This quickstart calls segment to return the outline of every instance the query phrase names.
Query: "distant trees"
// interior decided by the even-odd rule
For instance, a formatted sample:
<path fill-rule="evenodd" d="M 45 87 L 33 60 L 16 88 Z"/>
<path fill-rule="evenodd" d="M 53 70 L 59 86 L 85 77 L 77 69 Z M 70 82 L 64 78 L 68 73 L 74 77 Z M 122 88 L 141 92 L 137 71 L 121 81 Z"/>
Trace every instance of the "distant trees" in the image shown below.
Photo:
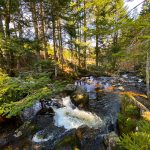
<path fill-rule="evenodd" d="M 58 70 L 58 65 L 64 66 L 64 49 L 70 49 L 72 62 L 77 67 L 73 67 L 77 72 L 79 68 L 87 69 L 88 58 L 91 58 L 90 53 L 95 60 L 96 67 L 106 68 L 110 70 L 117 70 L 122 57 L 126 59 L 128 48 L 132 48 L 132 43 L 137 45 L 145 42 L 146 35 L 148 38 L 149 31 L 147 31 L 149 14 L 149 6 L 148 1 L 144 1 L 143 10 L 138 18 L 134 20 L 135 19 L 130 18 L 124 6 L 124 0 L 113 0 L 115 1 L 107 0 L 54 0 L 34 0 L 30 1 L 26 0 L 0 0 L 0 41 L 1 39 L 0 48 L 0 67 L 4 68 L 9 74 L 13 74 L 13 69 L 18 69 L 25 64 L 29 65 L 33 63 L 33 61 L 39 61 L 43 59 L 47 60 L 49 58 L 48 53 L 48 48 L 50 44 L 53 48 L 53 55 L 51 58 L 55 63 L 55 76 L 57 76 Z M 138 38 L 140 34 L 144 38 Z M 141 52 L 139 56 L 143 56 Z"/>
<path fill-rule="evenodd" d="M 145 78 L 147 83 L 147 94 L 149 98 L 149 91 L 150 65 L 150 29 L 149 31 L 150 26 L 149 21 L 150 18 L 149 7 L 150 9 L 148 1 L 143 1 L 143 5 L 142 10 L 140 14 L 137 18 L 129 18 L 127 15 L 124 19 L 123 17 L 124 22 L 125 20 L 124 24 L 119 25 L 123 27 L 119 28 L 121 29 L 121 35 L 119 39 L 119 41 L 121 44 L 122 52 L 124 53 L 123 56 L 124 61 L 128 62 L 130 65 L 130 67 L 133 66 L 133 69 L 140 72 L 142 76 L 143 76 L 147 77 Z M 119 58 L 121 63 L 122 60 Z"/>
<path fill-rule="evenodd" d="M 107 37 L 113 34 L 110 30 L 114 25 L 112 23 L 116 12 L 118 8 L 124 6 L 117 6 L 119 2 L 113 2 L 109 0 L 103 1 L 93 0 L 95 1 L 87 0 L 64 0 L 66 1 L 58 0 L 54 1 L 50 0 L 39 0 L 41 1 L 34 0 L 30 1 L 24 0 L 19 0 L 15 1 L 9 0 L 2 0 L 0 3 L 1 7 L 0 20 L 0 31 L 4 38 L 14 38 L 14 35 L 17 41 L 27 39 L 30 41 L 34 41 L 32 47 L 33 51 L 32 52 L 36 54 L 37 61 L 42 58 L 47 59 L 48 57 L 48 51 L 47 47 L 48 41 L 53 41 L 54 57 L 55 63 L 59 62 L 63 65 L 64 62 L 63 57 L 63 44 L 68 45 L 72 53 L 72 57 L 76 55 L 78 62 L 78 66 L 81 67 L 86 68 L 87 54 L 88 46 L 88 42 L 95 36 L 95 44 L 96 64 L 98 67 L 99 60 L 99 56 L 100 48 L 104 45 L 103 41 L 109 38 Z M 8 63 L 12 65 L 6 68 L 12 68 L 12 70 L 16 66 L 14 61 L 16 60 L 15 56 L 17 52 L 9 51 L 10 59 L 11 63 Z M 17 56 L 17 66 L 19 66 L 19 56 Z M 55 74 L 57 74 L 57 69 L 55 69 Z M 1 57 L 4 57 L 1 51 Z M 5 22 L 5 25 L 2 23 Z M 16 43 L 19 44 L 19 42 Z"/>

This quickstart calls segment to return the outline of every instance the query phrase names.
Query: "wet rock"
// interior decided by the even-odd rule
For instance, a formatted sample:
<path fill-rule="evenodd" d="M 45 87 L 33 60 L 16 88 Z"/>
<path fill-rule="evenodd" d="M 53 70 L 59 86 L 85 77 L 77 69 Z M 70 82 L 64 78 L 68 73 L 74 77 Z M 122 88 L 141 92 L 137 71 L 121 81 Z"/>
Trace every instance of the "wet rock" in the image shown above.
<path fill-rule="evenodd" d="M 76 148 L 78 149 L 77 138 L 76 139 L 75 129 L 74 129 L 67 131 L 63 133 L 60 137 L 59 136 L 56 142 L 55 140 L 55 144 L 53 149 L 62 150 L 72 150 Z"/>
<path fill-rule="evenodd" d="M 71 136 L 73 135 L 70 129 L 70 131 L 65 131 L 64 128 L 58 128 L 52 125 L 51 125 L 47 127 L 42 129 L 42 130 L 37 131 L 33 136 L 31 140 L 32 142 L 32 146 L 34 147 L 38 146 L 41 148 L 39 149 L 50 150 L 59 149 L 59 147 L 64 148 L 62 147 L 66 145 L 66 140 L 65 140 L 67 136 Z M 70 141 L 68 141 L 68 146 L 70 146 Z"/>
<path fill-rule="evenodd" d="M 33 136 L 32 141 L 36 143 L 41 143 L 46 142 L 50 140 L 53 140 L 54 136 L 53 137 L 53 133 L 48 132 L 48 130 L 44 130 L 46 129 L 39 131 Z"/>
<path fill-rule="evenodd" d="M 1 136 L 0 143 L 0 149 L 4 147 L 6 145 L 11 141 L 12 136 L 8 135 L 10 136 L 2 137 Z"/>
<path fill-rule="evenodd" d="M 81 108 L 87 108 L 88 106 L 89 100 L 89 96 L 83 88 L 79 87 L 77 87 L 76 92 L 75 90 L 71 96 L 72 103 Z"/>
<path fill-rule="evenodd" d="M 30 121 L 26 121 L 25 123 L 16 130 L 15 131 L 13 136 L 17 138 L 22 137 L 20 136 L 24 136 L 24 137 L 28 135 L 30 135 L 30 134 L 35 128 L 35 126 L 31 124 L 31 122 Z"/>
<path fill-rule="evenodd" d="M 14 135 L 15 137 L 19 137 L 22 136 L 22 132 L 20 131 L 16 132 Z"/>
<path fill-rule="evenodd" d="M 103 141 L 103 136 L 101 136 L 101 132 L 100 130 L 96 130 L 88 127 L 86 126 L 82 126 L 80 127 L 76 130 L 76 134 L 78 141 L 77 139 L 78 143 L 78 147 L 82 150 L 106 150 L 105 145 Z"/>
<path fill-rule="evenodd" d="M 52 108 L 44 108 L 40 110 L 37 114 L 38 115 L 47 115 L 54 116 L 54 112 Z"/>
<path fill-rule="evenodd" d="M 77 86 L 73 84 L 70 84 L 66 85 L 66 87 L 64 89 L 65 92 L 69 95 L 73 93 L 76 89 Z"/>
<path fill-rule="evenodd" d="M 23 122 L 32 120 L 34 118 L 38 111 L 40 111 L 42 107 L 40 102 L 36 102 L 32 107 L 28 108 L 26 108 L 23 112 L 22 111 L 21 118 Z"/>
<path fill-rule="evenodd" d="M 117 148 L 117 142 L 119 141 L 119 137 L 118 136 L 115 132 L 112 132 L 108 134 L 104 137 L 104 142 L 108 150 L 116 150 Z"/>
<path fill-rule="evenodd" d="M 53 117 L 49 115 L 38 115 L 33 119 L 32 123 L 36 125 L 36 128 L 41 129 L 45 128 L 49 126 L 53 126 Z"/>
<path fill-rule="evenodd" d="M 7 145 L 8 144 L 13 141 L 14 138 L 13 135 L 15 131 L 22 123 L 19 117 L 11 117 L 13 118 L 6 119 L 5 122 L 1 123 L 0 126 L 0 149 L 2 149 L 2 147 Z"/>

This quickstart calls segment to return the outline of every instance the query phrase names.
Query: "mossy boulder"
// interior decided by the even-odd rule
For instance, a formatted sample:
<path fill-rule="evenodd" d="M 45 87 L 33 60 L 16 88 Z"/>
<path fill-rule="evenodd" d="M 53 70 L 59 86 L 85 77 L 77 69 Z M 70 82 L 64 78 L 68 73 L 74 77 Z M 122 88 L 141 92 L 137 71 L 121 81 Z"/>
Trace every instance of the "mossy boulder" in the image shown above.
<path fill-rule="evenodd" d="M 108 149 L 112 150 L 116 150 L 118 146 L 117 143 L 119 142 L 119 138 L 117 134 L 114 132 L 112 132 L 108 134 L 104 137 L 104 142 L 107 148 Z"/>
<path fill-rule="evenodd" d="M 87 108 L 88 106 L 89 100 L 89 96 L 87 92 L 81 87 L 77 87 L 76 89 L 71 96 L 72 103 L 81 108 Z"/>
<path fill-rule="evenodd" d="M 76 90 L 77 86 L 73 84 L 67 84 L 65 88 L 64 89 L 65 93 L 68 95 L 72 94 L 72 93 Z"/>

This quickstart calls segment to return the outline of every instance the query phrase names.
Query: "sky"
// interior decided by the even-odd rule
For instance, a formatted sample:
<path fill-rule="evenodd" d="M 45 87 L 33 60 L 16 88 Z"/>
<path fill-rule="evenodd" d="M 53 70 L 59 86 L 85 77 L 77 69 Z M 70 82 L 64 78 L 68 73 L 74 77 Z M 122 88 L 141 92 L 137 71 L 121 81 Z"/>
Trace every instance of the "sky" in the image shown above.
<path fill-rule="evenodd" d="M 128 7 L 128 11 L 129 11 L 133 8 L 145 0 L 130 0 L 130 2 L 126 2 L 125 6 L 126 4 Z M 141 11 L 142 4 L 137 7 L 138 13 Z"/>

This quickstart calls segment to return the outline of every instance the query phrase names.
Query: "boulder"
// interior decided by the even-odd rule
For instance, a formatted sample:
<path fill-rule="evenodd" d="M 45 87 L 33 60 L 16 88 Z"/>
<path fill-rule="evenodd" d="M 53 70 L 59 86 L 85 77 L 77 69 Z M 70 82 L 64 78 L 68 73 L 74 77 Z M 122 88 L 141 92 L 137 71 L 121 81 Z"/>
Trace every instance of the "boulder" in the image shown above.
<path fill-rule="evenodd" d="M 42 108 L 41 104 L 39 101 L 37 102 L 32 106 L 23 110 L 22 114 L 20 115 L 22 122 L 31 121 Z"/>
<path fill-rule="evenodd" d="M 89 96 L 87 92 L 81 87 L 77 87 L 76 89 L 71 96 L 72 103 L 75 104 L 75 105 L 80 107 L 81 108 L 87 108 L 88 106 L 89 100 Z"/>
<path fill-rule="evenodd" d="M 73 84 L 67 84 L 65 88 L 64 89 L 64 90 L 68 96 L 69 95 L 71 94 L 76 90 L 77 86 Z"/>
<path fill-rule="evenodd" d="M 16 138 L 18 138 L 22 136 L 25 137 L 25 136 L 30 134 L 32 130 L 33 131 L 34 130 L 34 126 L 32 126 L 30 121 L 26 121 L 26 123 L 25 121 L 23 125 L 22 125 L 17 129 L 15 131 L 13 136 Z"/>
<path fill-rule="evenodd" d="M 79 127 L 76 131 L 76 135 L 79 147 L 81 148 L 79 149 L 86 150 L 106 150 L 105 143 L 104 145 L 103 135 L 101 135 L 101 131 L 97 129 L 93 129 L 83 125 L 84 126 Z"/>
<path fill-rule="evenodd" d="M 104 137 L 104 142 L 107 148 L 107 149 L 112 150 L 116 150 L 117 148 L 117 144 L 119 140 L 119 139 L 118 135 L 114 132 L 111 132 Z"/>

